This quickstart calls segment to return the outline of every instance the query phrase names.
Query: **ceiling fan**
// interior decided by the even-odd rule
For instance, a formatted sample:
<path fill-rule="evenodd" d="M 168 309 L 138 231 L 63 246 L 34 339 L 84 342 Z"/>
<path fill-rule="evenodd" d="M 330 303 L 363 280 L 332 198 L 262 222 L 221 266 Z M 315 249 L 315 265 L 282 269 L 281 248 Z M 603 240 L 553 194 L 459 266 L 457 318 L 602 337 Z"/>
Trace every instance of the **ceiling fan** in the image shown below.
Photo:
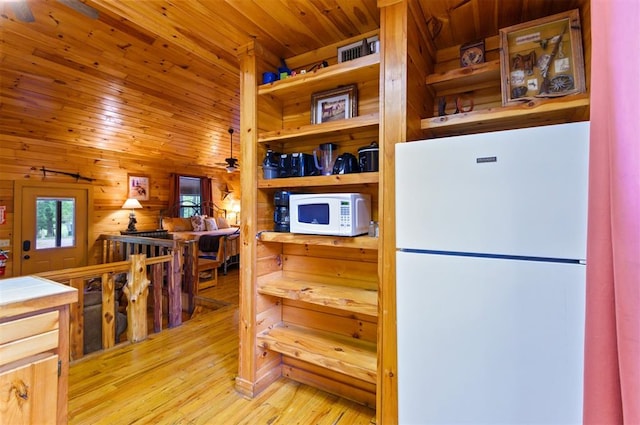
<path fill-rule="evenodd" d="M 238 169 L 239 166 L 237 158 L 233 157 L 233 137 L 234 129 L 229 127 L 228 131 L 231 139 L 230 144 L 230 157 L 225 159 L 225 163 L 217 163 L 217 165 L 221 165 L 225 167 L 228 173 L 231 173 Z"/>
<path fill-rule="evenodd" d="M 24 22 L 34 22 L 35 18 L 29 6 L 25 0 L 10 1 L 9 4 L 18 20 Z M 63 4 L 92 19 L 98 19 L 99 15 L 98 11 L 92 7 L 85 4 L 79 0 L 57 0 L 58 2 Z"/>

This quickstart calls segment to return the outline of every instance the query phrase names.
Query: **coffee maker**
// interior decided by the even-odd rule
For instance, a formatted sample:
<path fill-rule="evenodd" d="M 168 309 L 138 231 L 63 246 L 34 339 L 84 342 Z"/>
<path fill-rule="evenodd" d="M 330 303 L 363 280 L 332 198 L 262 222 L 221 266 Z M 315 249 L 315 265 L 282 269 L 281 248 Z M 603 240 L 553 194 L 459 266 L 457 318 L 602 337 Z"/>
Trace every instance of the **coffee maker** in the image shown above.
<path fill-rule="evenodd" d="M 286 191 L 277 191 L 274 195 L 274 232 L 289 232 L 290 230 L 289 198 L 290 192 Z"/>

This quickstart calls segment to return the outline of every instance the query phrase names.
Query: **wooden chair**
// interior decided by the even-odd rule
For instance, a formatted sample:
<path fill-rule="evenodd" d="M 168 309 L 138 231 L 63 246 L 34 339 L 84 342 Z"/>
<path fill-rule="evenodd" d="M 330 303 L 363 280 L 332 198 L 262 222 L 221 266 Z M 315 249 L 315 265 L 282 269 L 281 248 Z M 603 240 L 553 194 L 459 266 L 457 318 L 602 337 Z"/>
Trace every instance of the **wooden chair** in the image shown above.
<path fill-rule="evenodd" d="M 203 289 L 216 286 L 217 285 L 218 269 L 223 263 L 225 256 L 225 247 L 226 239 L 224 235 L 219 237 L 217 251 L 212 256 L 212 253 L 204 253 L 200 251 L 199 244 L 196 244 L 196 253 L 195 257 L 197 274 L 197 292 Z M 211 278 L 205 279 L 201 279 L 201 273 L 205 272 L 211 272 Z"/>
<path fill-rule="evenodd" d="M 217 250 L 215 255 L 207 255 L 199 251 L 198 245 L 195 246 L 196 252 L 195 256 L 197 275 L 197 290 L 217 286 L 218 268 L 224 265 L 223 271 L 226 276 L 227 267 L 230 262 L 234 264 L 238 262 L 237 256 L 238 252 L 239 232 L 228 235 L 220 236 Z M 211 279 L 200 279 L 200 272 L 207 271 L 211 271 Z M 236 258 L 233 260 L 229 259 Z"/>
<path fill-rule="evenodd" d="M 198 256 L 196 257 L 197 265 L 197 291 L 211 287 L 217 286 L 218 274 L 218 268 L 221 264 L 221 261 L 212 259 L 205 258 Z M 207 278 L 203 279 L 200 275 L 205 272 L 211 272 L 211 278 Z M 220 258 L 219 256 L 216 258 Z"/>

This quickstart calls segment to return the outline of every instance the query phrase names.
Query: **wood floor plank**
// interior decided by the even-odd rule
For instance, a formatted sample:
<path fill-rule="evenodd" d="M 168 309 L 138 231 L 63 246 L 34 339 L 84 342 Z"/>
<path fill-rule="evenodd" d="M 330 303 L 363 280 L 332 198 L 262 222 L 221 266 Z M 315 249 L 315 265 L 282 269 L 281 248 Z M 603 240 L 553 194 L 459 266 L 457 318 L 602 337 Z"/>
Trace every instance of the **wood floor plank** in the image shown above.
<path fill-rule="evenodd" d="M 238 270 L 231 270 L 227 276 L 221 276 L 218 286 L 204 291 L 201 295 L 210 296 L 229 305 L 214 311 L 206 310 L 178 327 L 150 335 L 148 339 L 137 344 L 123 345 L 98 354 L 92 354 L 71 364 L 69 378 L 69 425 L 100 424 L 141 424 L 268 425 L 310 424 L 333 425 L 367 425 L 375 415 L 375 410 L 282 377 L 252 400 L 235 391 L 235 378 L 238 368 Z"/>

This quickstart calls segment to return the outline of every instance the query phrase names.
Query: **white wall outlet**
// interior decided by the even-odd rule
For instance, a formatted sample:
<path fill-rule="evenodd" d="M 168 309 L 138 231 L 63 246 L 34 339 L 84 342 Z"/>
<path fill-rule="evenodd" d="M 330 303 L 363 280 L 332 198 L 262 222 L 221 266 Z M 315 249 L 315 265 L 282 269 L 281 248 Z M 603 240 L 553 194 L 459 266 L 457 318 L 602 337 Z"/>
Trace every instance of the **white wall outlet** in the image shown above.
<path fill-rule="evenodd" d="M 0 239 L 0 247 L 5 247 L 10 246 L 10 240 L 8 239 Z"/>

